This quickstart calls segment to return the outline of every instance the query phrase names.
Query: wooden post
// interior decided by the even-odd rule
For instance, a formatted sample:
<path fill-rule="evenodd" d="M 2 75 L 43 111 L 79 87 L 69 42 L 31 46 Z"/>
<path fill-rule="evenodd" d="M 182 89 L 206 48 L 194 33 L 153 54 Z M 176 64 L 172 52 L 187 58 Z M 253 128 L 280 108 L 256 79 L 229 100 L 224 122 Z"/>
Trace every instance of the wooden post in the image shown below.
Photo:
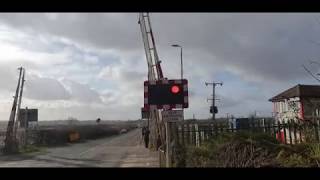
<path fill-rule="evenodd" d="M 255 122 L 253 118 L 250 122 L 251 125 L 249 127 L 251 130 L 251 132 L 255 132 Z"/>
<path fill-rule="evenodd" d="M 169 127 L 170 128 L 169 122 L 167 122 L 165 123 L 166 131 L 166 166 L 167 168 L 171 166 L 171 162 L 170 164 L 171 160 L 170 161 L 171 157 L 170 159 L 171 152 L 171 147 L 170 149 L 171 144 L 170 131 Z"/>
<path fill-rule="evenodd" d="M 213 126 L 214 132 L 214 136 L 217 137 L 218 136 L 218 132 L 217 123 L 214 123 Z"/>
<path fill-rule="evenodd" d="M 282 138 L 281 135 L 281 126 L 279 121 L 277 122 L 278 134 L 278 138 L 282 139 L 280 138 Z M 279 138 L 279 136 L 280 136 L 280 137 Z"/>
<path fill-rule="evenodd" d="M 200 144 L 199 141 L 199 131 L 198 124 L 195 124 L 194 131 L 195 129 L 195 139 L 196 141 L 195 140 L 196 143 L 197 148 Z"/>
<path fill-rule="evenodd" d="M 301 130 L 302 130 L 301 122 L 299 121 L 298 120 L 299 134 L 300 139 L 299 137 L 300 140 L 300 144 L 301 143 L 303 142 Z"/>
<path fill-rule="evenodd" d="M 297 142 L 296 129 L 296 124 L 292 119 L 293 124 L 293 128 L 294 138 L 294 144 L 295 144 L 299 143 Z"/>
<path fill-rule="evenodd" d="M 198 126 L 198 131 L 199 139 L 198 137 L 199 142 L 199 146 L 201 146 L 202 140 L 202 136 L 201 126 L 200 124 L 200 128 L 198 124 L 197 128 Z"/>
<path fill-rule="evenodd" d="M 305 132 L 304 131 L 305 142 L 309 143 L 308 142 L 307 140 L 310 140 L 307 138 L 308 132 L 308 127 L 306 122 L 303 123 L 303 124 Z"/>
<path fill-rule="evenodd" d="M 185 131 L 186 135 L 186 144 L 189 144 L 190 142 L 190 134 L 189 127 L 189 123 L 186 123 L 186 133 Z"/>
<path fill-rule="evenodd" d="M 221 133 L 219 134 L 223 133 L 223 124 L 221 122 L 219 126 L 220 126 L 220 131 Z"/>
<path fill-rule="evenodd" d="M 276 137 L 276 130 L 277 124 L 273 123 L 272 125 L 272 129 L 273 137 Z"/>
<path fill-rule="evenodd" d="M 313 126 L 315 131 L 316 141 L 317 142 L 319 142 L 319 136 L 318 127 L 317 120 L 314 121 L 314 126 Z"/>
<path fill-rule="evenodd" d="M 286 129 L 288 124 L 286 123 L 283 124 L 284 136 L 284 140 L 285 144 L 287 144 L 287 140 Z"/>
<path fill-rule="evenodd" d="M 289 121 L 288 120 L 289 125 L 288 123 L 289 128 L 289 130 L 288 128 L 289 134 L 290 144 L 292 144 L 292 137 L 291 133 L 292 129 L 292 123 Z"/>
<path fill-rule="evenodd" d="M 260 134 L 261 132 L 261 128 L 260 121 L 257 121 L 257 130 Z"/>
<path fill-rule="evenodd" d="M 196 129 L 195 128 L 196 124 L 192 124 L 192 137 L 193 139 L 192 140 L 194 145 L 197 146 L 197 142 L 196 133 Z"/>
<path fill-rule="evenodd" d="M 231 124 L 231 131 L 233 134 L 234 130 L 234 126 L 232 122 Z"/>
<path fill-rule="evenodd" d="M 205 141 L 207 137 L 206 138 L 207 134 L 207 126 L 205 124 L 203 127 L 203 141 Z"/>
<path fill-rule="evenodd" d="M 189 123 L 190 135 L 190 144 L 193 145 L 194 145 L 194 139 L 193 141 L 194 137 L 193 126 L 192 122 L 190 125 Z"/>
<path fill-rule="evenodd" d="M 182 135 L 182 143 L 184 146 L 185 142 L 185 125 L 184 121 L 182 122 L 181 123 L 181 128 L 182 132 L 181 137 Z"/>
<path fill-rule="evenodd" d="M 174 124 L 176 135 L 175 143 L 177 144 L 180 143 L 180 138 L 179 129 L 179 125 L 175 122 Z"/>

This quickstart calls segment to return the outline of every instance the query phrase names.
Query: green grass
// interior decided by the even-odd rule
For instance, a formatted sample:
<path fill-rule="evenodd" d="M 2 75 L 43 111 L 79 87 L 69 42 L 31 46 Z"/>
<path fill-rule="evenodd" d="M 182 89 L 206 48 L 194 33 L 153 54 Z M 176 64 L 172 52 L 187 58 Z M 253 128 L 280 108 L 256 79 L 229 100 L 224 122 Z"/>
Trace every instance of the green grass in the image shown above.
<path fill-rule="evenodd" d="M 45 149 L 47 148 L 44 147 L 32 145 L 28 145 L 24 147 L 22 147 L 19 151 L 19 153 L 26 154 L 32 153 L 36 153 L 45 152 Z"/>
<path fill-rule="evenodd" d="M 319 143 L 317 144 L 311 144 L 310 147 L 310 155 L 313 160 L 314 158 L 315 163 L 316 161 L 317 167 L 320 167 L 320 145 Z"/>

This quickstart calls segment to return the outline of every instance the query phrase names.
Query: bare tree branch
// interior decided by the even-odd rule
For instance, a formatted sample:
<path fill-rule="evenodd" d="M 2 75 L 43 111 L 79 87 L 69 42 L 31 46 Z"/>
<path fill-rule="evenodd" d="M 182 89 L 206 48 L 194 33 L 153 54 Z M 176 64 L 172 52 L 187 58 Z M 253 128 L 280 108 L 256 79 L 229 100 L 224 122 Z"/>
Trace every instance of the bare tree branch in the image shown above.
<path fill-rule="evenodd" d="M 306 71 L 315 79 L 320 82 L 320 79 L 319 79 L 315 76 L 312 74 L 312 72 L 303 65 L 302 66 L 305 70 Z"/>

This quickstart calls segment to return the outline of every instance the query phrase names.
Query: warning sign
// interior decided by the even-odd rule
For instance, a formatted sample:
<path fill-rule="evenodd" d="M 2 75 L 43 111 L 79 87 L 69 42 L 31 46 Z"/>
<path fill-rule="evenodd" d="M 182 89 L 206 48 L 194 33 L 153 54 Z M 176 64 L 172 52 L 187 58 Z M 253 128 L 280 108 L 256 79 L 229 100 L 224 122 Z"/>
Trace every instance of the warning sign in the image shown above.
<path fill-rule="evenodd" d="M 164 121 L 182 121 L 183 119 L 183 110 L 168 110 L 166 111 L 162 111 L 162 117 Z"/>

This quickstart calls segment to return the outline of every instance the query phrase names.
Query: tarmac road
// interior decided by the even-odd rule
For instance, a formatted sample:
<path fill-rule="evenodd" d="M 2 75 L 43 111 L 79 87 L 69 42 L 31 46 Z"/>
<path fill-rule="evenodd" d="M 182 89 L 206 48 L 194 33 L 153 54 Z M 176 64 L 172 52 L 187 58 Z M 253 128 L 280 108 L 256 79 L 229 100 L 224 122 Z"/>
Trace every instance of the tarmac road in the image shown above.
<path fill-rule="evenodd" d="M 0 155 L 0 167 L 159 167 L 158 157 L 158 152 L 152 152 L 144 147 L 141 135 L 141 129 L 136 129 L 121 135 L 95 140 L 93 140 L 82 143 L 71 144 L 67 146 L 62 147 L 48 148 L 43 152 L 21 155 Z"/>

